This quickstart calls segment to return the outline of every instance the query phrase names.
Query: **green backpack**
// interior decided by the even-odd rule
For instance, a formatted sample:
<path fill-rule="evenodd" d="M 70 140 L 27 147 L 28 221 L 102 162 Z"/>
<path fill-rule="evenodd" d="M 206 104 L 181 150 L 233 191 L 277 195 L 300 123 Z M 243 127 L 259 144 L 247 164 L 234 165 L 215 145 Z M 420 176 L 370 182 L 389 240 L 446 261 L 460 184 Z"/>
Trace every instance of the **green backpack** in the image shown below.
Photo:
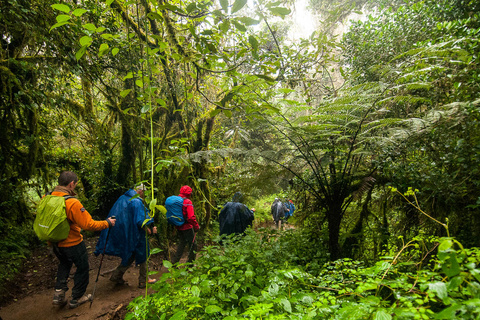
<path fill-rule="evenodd" d="M 70 198 L 75 198 L 72 196 L 55 196 L 48 193 L 40 202 L 37 208 L 37 212 L 33 227 L 34 230 L 39 239 L 52 242 L 58 242 L 67 238 L 70 230 L 70 224 L 67 218 L 65 201 Z"/>

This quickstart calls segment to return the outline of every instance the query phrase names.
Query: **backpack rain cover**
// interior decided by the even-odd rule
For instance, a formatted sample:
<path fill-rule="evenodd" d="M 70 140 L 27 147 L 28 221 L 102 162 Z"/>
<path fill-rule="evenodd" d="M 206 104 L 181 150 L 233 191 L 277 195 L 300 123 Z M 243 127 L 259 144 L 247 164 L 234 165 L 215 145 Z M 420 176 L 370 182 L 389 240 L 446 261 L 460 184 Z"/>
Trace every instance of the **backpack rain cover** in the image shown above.
<path fill-rule="evenodd" d="M 168 223 L 169 223 L 175 226 L 181 226 L 185 223 L 185 219 L 183 215 L 183 204 L 184 200 L 182 197 L 178 196 L 171 196 L 166 199 L 165 204 L 167 211 L 166 215 Z"/>
<path fill-rule="evenodd" d="M 52 242 L 58 242 L 67 238 L 70 230 L 70 225 L 67 219 L 66 212 L 65 200 L 72 197 L 70 196 L 63 197 L 63 196 L 46 195 L 40 202 L 37 208 L 37 212 L 33 227 L 34 230 L 39 239 Z"/>

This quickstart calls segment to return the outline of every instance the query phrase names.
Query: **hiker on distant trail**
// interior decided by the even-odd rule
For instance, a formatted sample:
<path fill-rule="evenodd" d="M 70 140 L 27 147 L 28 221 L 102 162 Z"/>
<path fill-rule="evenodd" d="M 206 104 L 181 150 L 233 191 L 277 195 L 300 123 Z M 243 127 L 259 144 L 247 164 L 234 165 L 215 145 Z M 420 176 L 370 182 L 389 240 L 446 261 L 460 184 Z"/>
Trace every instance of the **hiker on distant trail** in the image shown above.
<path fill-rule="evenodd" d="M 188 247 L 188 258 L 187 262 L 193 262 L 196 257 L 197 244 L 196 239 L 196 233 L 200 228 L 195 216 L 193 204 L 190 198 L 192 194 L 192 189 L 187 185 L 180 187 L 180 192 L 179 196 L 183 198 L 183 202 L 182 211 L 185 222 L 179 226 L 174 226 L 177 230 L 178 235 L 179 239 L 179 243 L 177 247 L 176 253 L 172 261 L 173 264 L 179 262 L 182 256 L 186 246 Z"/>
<path fill-rule="evenodd" d="M 285 213 L 285 218 L 284 220 L 286 224 L 290 216 L 292 216 L 295 210 L 295 207 L 292 200 L 288 199 L 284 204 L 287 210 Z"/>
<path fill-rule="evenodd" d="M 60 262 L 58 268 L 53 301 L 53 304 L 62 306 L 66 304 L 65 294 L 68 290 L 67 281 L 73 264 L 76 266 L 76 271 L 73 279 L 74 283 L 71 299 L 69 303 L 69 308 L 75 308 L 84 303 L 92 299 L 92 294 L 85 294 L 89 281 L 89 270 L 88 255 L 81 231 L 81 230 L 98 231 L 115 226 L 115 219 L 108 218 L 106 221 L 95 221 L 82 205 L 78 199 L 74 198 L 69 198 L 65 200 L 67 218 L 70 224 L 70 230 L 67 238 L 57 243 L 53 244 L 53 250 Z M 57 185 L 51 195 L 62 197 L 68 195 L 73 196 L 77 195 L 74 191 L 78 183 L 78 176 L 73 172 L 69 171 L 65 171 L 60 174 Z"/>
<path fill-rule="evenodd" d="M 110 280 L 119 285 L 127 284 L 122 276 L 134 262 L 139 266 L 138 288 L 145 288 L 147 280 L 147 258 L 149 254 L 148 250 L 145 231 L 149 234 L 153 234 L 157 233 L 157 228 L 153 226 L 153 219 L 148 215 L 149 211 L 144 204 L 143 200 L 145 196 L 145 186 L 141 184 L 134 189 L 130 189 L 120 196 L 109 212 L 108 217 L 116 216 L 116 226 L 110 230 L 110 234 L 107 241 L 107 230 L 102 231 L 96 246 L 95 255 L 102 254 L 105 247 L 105 254 L 121 257 L 121 262 L 111 275 Z M 156 279 L 149 279 L 147 283 L 154 283 Z M 147 219 L 148 221 L 144 224 Z"/>
<path fill-rule="evenodd" d="M 275 198 L 275 199 L 271 207 L 271 213 L 277 229 L 281 229 L 282 220 L 284 217 L 287 209 L 284 204 L 279 198 Z"/>
<path fill-rule="evenodd" d="M 252 223 L 254 219 L 254 208 L 250 209 L 242 203 L 243 201 L 243 196 L 241 192 L 236 192 L 233 197 L 231 202 L 227 202 L 221 210 L 219 214 L 220 235 L 240 234 L 244 233 L 248 226 L 252 226 Z"/>

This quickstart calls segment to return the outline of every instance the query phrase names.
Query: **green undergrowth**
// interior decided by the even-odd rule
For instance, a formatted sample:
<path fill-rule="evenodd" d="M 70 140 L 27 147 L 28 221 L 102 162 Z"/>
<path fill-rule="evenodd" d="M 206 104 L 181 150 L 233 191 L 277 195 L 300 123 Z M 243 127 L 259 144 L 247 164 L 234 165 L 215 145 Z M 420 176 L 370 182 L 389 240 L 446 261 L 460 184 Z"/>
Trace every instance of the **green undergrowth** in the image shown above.
<path fill-rule="evenodd" d="M 302 244 L 295 242 L 295 231 L 289 232 L 285 235 L 269 230 L 262 230 L 257 234 L 250 232 L 241 239 L 224 241 L 223 246 L 217 245 L 205 247 L 195 264 L 175 267 L 165 260 L 164 264 L 171 271 L 163 274 L 161 280 L 153 285 L 155 293 L 138 298 L 131 303 L 125 319 L 347 319 L 374 319 L 378 320 L 399 319 L 480 319 L 480 271 L 478 267 L 480 252 L 479 248 L 465 249 L 454 238 L 424 239 L 420 237 L 405 244 L 395 255 L 384 257 L 372 266 L 366 266 L 359 262 L 346 259 L 314 264 L 296 256 L 301 253 L 291 248 Z M 322 260 L 317 255 L 311 260 Z"/>

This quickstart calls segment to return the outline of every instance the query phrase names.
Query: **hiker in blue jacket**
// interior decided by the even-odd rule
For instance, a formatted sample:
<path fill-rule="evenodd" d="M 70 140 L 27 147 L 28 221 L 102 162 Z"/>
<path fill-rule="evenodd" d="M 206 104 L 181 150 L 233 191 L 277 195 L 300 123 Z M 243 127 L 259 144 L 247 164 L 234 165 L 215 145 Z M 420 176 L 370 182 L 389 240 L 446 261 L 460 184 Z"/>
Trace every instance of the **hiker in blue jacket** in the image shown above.
<path fill-rule="evenodd" d="M 146 261 L 150 250 L 147 246 L 145 233 L 151 234 L 157 232 L 156 227 L 153 227 L 153 219 L 148 215 L 149 211 L 143 201 L 145 189 L 144 185 L 141 184 L 134 189 L 130 189 L 118 199 L 110 211 L 108 217 L 116 216 L 116 223 L 115 227 L 111 229 L 108 241 L 105 247 L 107 232 L 102 232 L 97 243 L 96 248 L 95 255 L 101 254 L 105 248 L 105 254 L 121 257 L 121 263 L 112 273 L 110 280 L 118 284 L 126 284 L 122 276 L 133 263 L 139 266 L 139 282 L 138 287 L 143 289 L 146 285 L 147 271 L 147 265 Z M 152 283 L 156 281 L 152 279 L 147 282 Z M 144 220 L 148 220 L 143 228 Z"/>
<path fill-rule="evenodd" d="M 218 220 L 220 225 L 220 235 L 229 235 L 234 233 L 237 234 L 243 234 L 248 226 L 252 226 L 252 223 L 254 219 L 254 208 L 250 209 L 245 205 L 241 203 L 243 200 L 243 196 L 240 192 L 236 192 L 233 197 L 231 202 L 227 202 L 220 212 Z"/>
<path fill-rule="evenodd" d="M 289 200 L 285 202 L 285 206 L 287 210 L 285 213 L 285 224 L 288 220 L 288 218 L 292 216 L 295 210 L 295 207 L 292 200 L 289 199 Z"/>

